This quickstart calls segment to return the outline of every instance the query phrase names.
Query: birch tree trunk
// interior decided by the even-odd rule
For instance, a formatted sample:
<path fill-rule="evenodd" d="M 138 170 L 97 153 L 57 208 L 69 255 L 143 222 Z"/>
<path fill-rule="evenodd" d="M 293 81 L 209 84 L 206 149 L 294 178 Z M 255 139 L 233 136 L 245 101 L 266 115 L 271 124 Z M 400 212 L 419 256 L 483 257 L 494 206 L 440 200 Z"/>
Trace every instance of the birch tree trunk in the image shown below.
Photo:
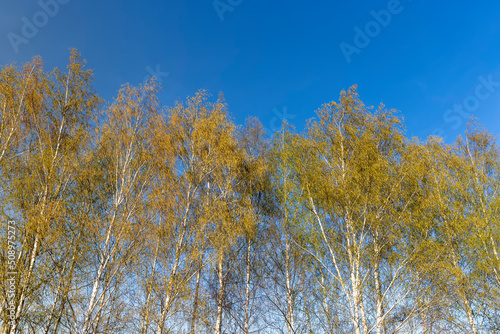
<path fill-rule="evenodd" d="M 199 293 L 202 270 L 202 266 L 203 258 L 201 258 L 200 262 L 199 262 L 196 274 L 195 293 L 194 292 L 193 308 L 191 317 L 190 330 L 190 334 L 195 334 L 196 332 L 196 326 L 198 315 L 198 314 Z"/>
<path fill-rule="evenodd" d="M 250 317 L 249 313 L 250 299 L 250 282 L 251 260 L 251 241 L 249 238 L 247 241 L 246 271 L 245 294 L 244 318 L 244 334 L 249 334 L 249 323 Z"/>
<path fill-rule="evenodd" d="M 292 285 L 291 280 L 291 266 L 290 241 L 285 227 L 285 280 L 286 292 L 287 310 L 287 314 L 286 318 L 287 322 L 287 330 L 288 334 L 292 334 L 295 333 L 294 316 L 294 305 L 293 301 L 294 297 Z"/>
<path fill-rule="evenodd" d="M 223 255 L 219 255 L 217 261 L 217 271 L 218 283 L 217 306 L 216 320 L 215 329 L 215 334 L 222 334 L 222 328 L 223 306 L 225 294 L 224 274 L 223 269 Z"/>

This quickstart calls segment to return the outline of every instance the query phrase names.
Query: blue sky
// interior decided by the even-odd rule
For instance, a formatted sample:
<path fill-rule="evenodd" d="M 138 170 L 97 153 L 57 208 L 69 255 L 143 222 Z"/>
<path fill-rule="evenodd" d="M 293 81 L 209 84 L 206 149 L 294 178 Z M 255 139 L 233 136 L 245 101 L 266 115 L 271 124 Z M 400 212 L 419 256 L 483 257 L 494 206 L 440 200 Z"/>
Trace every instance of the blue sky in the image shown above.
<path fill-rule="evenodd" d="M 465 130 L 469 114 L 473 114 L 493 133 L 500 135 L 500 2 L 491 0 L 478 2 L 464 1 L 383 0 L 369 1 L 309 1 L 218 0 L 132 1 L 58 0 L 56 9 L 53 0 L 31 1 L 2 1 L 0 15 L 0 64 L 21 63 L 41 54 L 48 70 L 66 65 L 70 47 L 76 47 L 95 71 L 95 86 L 99 94 L 109 101 L 123 83 L 139 84 L 150 73 L 159 72 L 163 87 L 160 100 L 168 106 L 193 94 L 199 89 L 207 89 L 216 97 L 219 92 L 223 92 L 235 121 L 241 125 L 248 115 L 257 116 L 267 128 L 278 127 L 284 114 L 300 130 L 321 104 L 338 99 L 339 91 L 357 83 L 362 100 L 368 105 L 378 105 L 381 101 L 388 107 L 400 110 L 405 117 L 408 135 L 424 138 L 433 133 L 441 133 L 449 142 Z M 31 24 L 37 31 L 29 30 Z"/>

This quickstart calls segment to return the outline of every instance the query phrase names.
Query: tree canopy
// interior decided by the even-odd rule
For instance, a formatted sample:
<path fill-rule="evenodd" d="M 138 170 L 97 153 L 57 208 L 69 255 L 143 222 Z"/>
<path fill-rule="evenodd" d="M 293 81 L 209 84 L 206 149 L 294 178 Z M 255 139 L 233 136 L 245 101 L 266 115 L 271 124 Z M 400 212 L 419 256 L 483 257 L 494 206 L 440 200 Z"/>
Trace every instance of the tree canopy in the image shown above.
<path fill-rule="evenodd" d="M 203 90 L 172 107 L 162 106 L 157 97 L 160 87 L 154 78 L 139 86 L 124 85 L 113 101 L 106 103 L 93 89 L 93 74 L 77 51 L 73 49 L 66 70 L 45 71 L 39 57 L 21 67 L 3 66 L 0 71 L 0 212 L 2 219 L 0 313 L 1 333 L 219 333 L 356 333 L 500 333 L 500 151 L 495 138 L 471 119 L 466 133 L 451 145 L 434 136 L 423 141 L 406 136 L 403 118 L 396 110 L 363 105 L 355 86 L 341 92 L 339 99 L 322 105 L 300 134 L 287 124 L 269 138 L 257 118 L 249 118 L 243 127 L 234 123 L 222 94 L 216 100 Z"/>

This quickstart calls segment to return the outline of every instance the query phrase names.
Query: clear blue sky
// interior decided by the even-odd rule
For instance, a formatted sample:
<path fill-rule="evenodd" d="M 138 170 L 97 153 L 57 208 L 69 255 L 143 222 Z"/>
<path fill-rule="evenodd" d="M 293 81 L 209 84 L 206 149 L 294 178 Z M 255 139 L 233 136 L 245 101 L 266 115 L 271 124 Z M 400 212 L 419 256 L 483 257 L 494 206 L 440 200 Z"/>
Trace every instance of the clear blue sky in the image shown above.
<path fill-rule="evenodd" d="M 57 13 L 52 0 L 32 1 L 2 1 L 0 15 L 0 64 L 22 63 L 37 55 L 42 55 L 48 70 L 66 65 L 70 47 L 76 47 L 88 61 L 89 67 L 94 68 L 96 90 L 106 99 L 113 98 L 122 83 L 138 84 L 151 71 L 160 70 L 163 88 L 159 99 L 168 106 L 201 89 L 207 89 L 216 97 L 220 90 L 224 93 L 235 121 L 241 124 L 248 115 L 257 116 L 266 127 L 278 126 L 285 109 L 289 121 L 300 130 L 321 104 L 338 98 L 339 92 L 356 83 L 365 104 L 376 105 L 383 101 L 387 107 L 399 109 L 405 117 L 409 136 L 427 137 L 438 127 L 449 142 L 465 130 L 468 113 L 472 113 L 493 133 L 500 135 L 500 1 L 473 1 L 378 0 L 374 1 L 309 1 L 219 0 L 131 1 L 59 0 Z M 30 30 L 30 24 L 39 31 Z"/>

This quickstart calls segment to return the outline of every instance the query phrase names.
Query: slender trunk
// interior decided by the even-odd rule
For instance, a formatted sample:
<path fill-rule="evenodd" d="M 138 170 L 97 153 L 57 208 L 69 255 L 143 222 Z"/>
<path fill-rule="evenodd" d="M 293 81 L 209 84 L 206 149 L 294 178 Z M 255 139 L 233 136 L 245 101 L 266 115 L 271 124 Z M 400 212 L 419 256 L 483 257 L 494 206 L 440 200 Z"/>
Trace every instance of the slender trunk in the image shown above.
<path fill-rule="evenodd" d="M 62 316 L 63 316 L 64 308 L 66 300 L 64 298 L 63 301 L 61 302 L 61 306 L 59 307 L 59 311 L 57 315 L 52 333 L 57 333 L 58 327 L 60 325 Z M 67 295 L 68 291 L 66 290 L 65 296 L 68 296 Z M 63 297 L 65 298 L 67 297 Z"/>
<path fill-rule="evenodd" d="M 359 300 L 358 279 L 355 273 L 355 269 L 351 267 L 352 292 L 353 308 L 353 321 L 354 329 L 356 334 L 360 334 L 361 332 L 360 326 L 359 307 Z"/>
<path fill-rule="evenodd" d="M 355 334 L 361 334 L 359 308 L 360 299 L 359 294 L 359 284 L 357 272 L 358 262 L 352 252 L 351 238 L 353 238 L 352 226 L 348 222 L 348 227 L 347 246 L 348 257 L 350 266 L 350 273 L 352 292 L 352 297 L 351 316 Z"/>
<path fill-rule="evenodd" d="M 367 322 L 364 304 L 363 293 L 363 292 L 361 289 L 360 294 L 360 315 L 362 323 L 363 329 L 362 331 L 363 333 L 368 331 L 368 327 Z M 358 271 L 359 273 L 359 268 Z"/>
<path fill-rule="evenodd" d="M 374 275 L 376 299 L 376 333 L 379 334 L 384 334 L 383 310 L 383 304 L 381 291 L 380 280 L 379 266 L 378 261 L 376 261 L 374 271 Z"/>
<path fill-rule="evenodd" d="M 197 270 L 195 292 L 193 304 L 193 310 L 191 319 L 190 334 L 195 334 L 196 332 L 196 325 L 198 308 L 199 292 L 201 276 L 202 264 L 203 259 L 201 259 Z"/>
<path fill-rule="evenodd" d="M 375 250 L 374 273 L 374 280 L 376 299 L 376 334 L 385 334 L 384 316 L 383 303 L 383 297 L 381 289 L 380 272 L 380 252 L 378 242 L 376 239 L 375 244 Z"/>
<path fill-rule="evenodd" d="M 249 332 L 249 316 L 250 294 L 250 283 L 251 255 L 251 241 L 252 240 L 248 239 L 246 263 L 246 281 L 245 302 L 245 306 L 244 327 L 244 334 L 248 334 Z"/>
<path fill-rule="evenodd" d="M 285 268 L 286 288 L 287 310 L 287 330 L 288 334 L 294 333 L 294 323 L 293 302 L 293 295 L 290 270 L 291 265 L 290 244 L 289 237 L 285 229 Z"/>
<path fill-rule="evenodd" d="M 217 272 L 218 276 L 219 289 L 217 299 L 217 314 L 216 319 L 215 334 L 221 334 L 222 332 L 222 318 L 223 312 L 224 292 L 225 284 L 224 284 L 223 261 L 223 256 L 220 256 L 219 260 L 218 261 L 218 268 Z"/>
<path fill-rule="evenodd" d="M 475 325 L 475 322 L 472 309 L 469 301 L 467 297 L 468 296 L 464 296 L 464 302 L 466 309 L 467 317 L 469 324 L 470 325 L 472 334 L 478 334 L 478 332 Z"/>
<path fill-rule="evenodd" d="M 92 318 L 92 314 L 94 310 L 98 292 L 100 288 L 101 284 L 101 279 L 105 269 L 107 266 L 109 258 L 107 254 L 105 259 L 101 258 L 101 262 L 98 268 L 97 274 L 94 280 L 93 285 L 91 296 L 87 309 L 83 325 L 82 326 L 81 334 L 86 334 L 90 328 Z"/>
<path fill-rule="evenodd" d="M 95 324 L 93 328 L 92 334 L 96 334 L 97 332 L 97 331 L 99 324 L 101 316 L 101 312 L 99 312 L 96 316 L 94 320 L 95 322 Z"/>

